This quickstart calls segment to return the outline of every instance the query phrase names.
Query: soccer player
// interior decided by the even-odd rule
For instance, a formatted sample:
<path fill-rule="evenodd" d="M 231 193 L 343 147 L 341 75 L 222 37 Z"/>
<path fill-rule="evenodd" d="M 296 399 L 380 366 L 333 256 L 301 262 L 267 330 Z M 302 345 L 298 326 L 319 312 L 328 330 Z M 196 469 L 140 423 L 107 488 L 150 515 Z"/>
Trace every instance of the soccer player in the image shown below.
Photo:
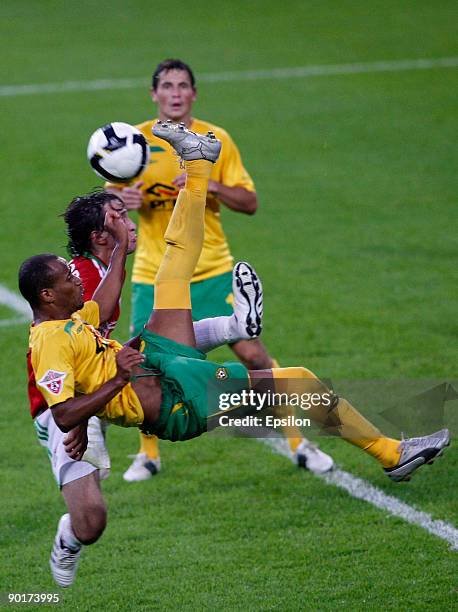
<path fill-rule="evenodd" d="M 176 59 L 162 61 L 156 68 L 152 78 L 151 98 L 157 106 L 158 119 L 180 122 L 195 132 L 203 134 L 211 130 L 223 144 L 220 157 L 213 167 L 208 184 L 204 242 L 201 254 L 192 278 L 191 291 L 193 320 L 230 314 L 232 309 L 231 276 L 233 260 L 221 221 L 220 209 L 222 205 L 236 212 L 251 215 L 255 213 L 258 205 L 254 184 L 244 166 L 237 146 L 226 131 L 205 121 L 192 117 L 192 107 L 197 95 L 194 75 L 188 64 Z M 155 118 L 136 126 L 142 132 L 150 146 L 151 161 L 137 181 L 128 186 L 106 184 L 108 189 L 122 189 L 122 197 L 129 210 L 137 209 L 139 213 L 139 243 L 135 256 L 132 278 L 132 335 L 139 334 L 150 315 L 154 301 L 156 276 L 166 247 L 164 233 L 171 216 L 178 192 L 185 182 L 185 175 L 180 168 L 173 148 L 152 134 Z M 285 427 L 284 432 L 297 464 L 319 474 L 333 468 L 333 460 L 304 438 L 297 427 Z M 124 475 L 126 481 L 148 480 L 161 469 L 157 437 L 140 434 L 140 447 L 131 466 Z M 277 365 L 259 339 L 238 341 L 230 346 L 247 369 L 267 369 Z"/>
<path fill-rule="evenodd" d="M 36 384 L 29 351 L 28 355 L 29 393 L 32 415 L 39 440 L 46 449 L 51 460 L 54 476 L 63 493 L 69 512 L 61 517 L 51 560 L 51 568 L 57 583 L 63 586 L 68 586 L 68 575 L 60 570 L 66 559 L 79 555 L 80 543 L 89 544 L 95 542 L 101 535 L 105 527 L 106 516 L 105 505 L 100 489 L 99 480 L 108 476 L 110 461 L 105 444 L 103 422 L 96 416 L 90 417 L 87 427 L 87 448 L 84 452 L 86 434 L 84 425 L 71 431 L 68 436 L 56 426 L 46 401 Z M 73 257 L 69 264 L 71 272 L 81 281 L 84 303 L 95 296 L 98 300 L 102 291 L 110 291 L 110 287 L 103 285 L 116 244 L 117 233 L 113 233 L 113 212 L 127 227 L 127 255 L 136 249 L 136 228 L 120 198 L 113 194 L 99 190 L 86 195 L 74 198 L 65 211 L 64 218 L 67 226 L 68 250 Z M 234 312 L 228 316 L 194 322 L 197 347 L 203 351 L 210 350 L 227 342 L 258 335 L 261 330 L 262 300 L 262 288 L 254 271 L 246 264 L 238 264 L 234 270 Z M 252 313 L 249 302 L 245 299 L 237 282 L 237 274 L 250 269 L 250 278 L 257 283 L 258 290 L 257 309 L 257 320 L 251 321 Z M 116 325 L 120 312 L 120 301 L 112 299 L 112 311 L 107 310 L 97 329 L 103 338 L 108 338 Z M 68 546 L 60 546 L 61 536 L 67 541 Z M 74 536 L 75 532 L 78 538 L 76 548 Z M 123 270 L 122 281 L 126 278 Z M 54 388 L 52 382 L 47 387 Z"/>
<path fill-rule="evenodd" d="M 65 260 L 49 254 L 32 257 L 23 263 L 19 272 L 19 286 L 22 294 L 32 307 L 34 318 L 29 341 L 33 374 L 51 410 L 54 421 L 62 431 L 76 431 L 66 446 L 73 458 L 81 457 L 84 451 L 84 436 L 78 436 L 78 426 L 83 428 L 88 418 L 95 415 L 121 426 L 140 426 L 143 431 L 174 441 L 190 439 L 207 431 L 208 421 L 218 416 L 217 408 L 207 401 L 208 384 L 217 381 L 231 381 L 234 390 L 261 389 L 289 395 L 305 392 L 317 394 L 323 400 L 309 410 L 309 416 L 324 427 L 360 448 L 377 459 L 392 480 L 407 480 L 422 463 L 431 463 L 449 443 L 449 432 L 445 429 L 429 436 L 402 441 L 387 438 L 345 400 L 332 393 L 313 373 L 302 367 L 249 371 L 240 363 L 219 364 L 206 361 L 204 356 L 196 347 L 191 311 L 190 281 L 203 244 L 206 189 L 212 164 L 218 157 L 220 145 L 213 135 L 199 136 L 180 126 L 159 122 L 154 128 L 155 134 L 171 143 L 184 161 L 187 174 L 185 188 L 181 190 L 165 236 L 167 248 L 157 276 L 155 306 L 141 335 L 124 347 L 115 341 L 102 336 L 97 330 L 101 320 L 107 320 L 119 298 L 128 246 L 128 230 L 119 213 L 109 211 L 104 225 L 116 241 L 107 272 L 92 301 L 83 304 L 83 292 L 80 279 L 73 274 Z M 93 538 L 82 539 L 69 516 L 65 515 L 61 521 L 55 541 L 51 563 L 55 577 L 63 587 L 73 583 L 82 543 L 92 543 Z M 238 279 L 255 313 L 258 288 L 249 268 L 241 266 Z M 105 519 L 104 509 L 94 480 L 86 479 L 87 498 L 94 500 L 93 511 L 103 530 Z M 65 493 L 67 504 L 74 503 L 74 514 L 80 510 L 82 499 L 76 494 L 68 500 Z"/>
<path fill-rule="evenodd" d="M 67 228 L 68 241 L 67 248 L 72 257 L 69 265 L 72 272 L 82 280 L 84 302 L 91 300 L 95 292 L 105 276 L 116 243 L 112 235 L 104 227 L 105 217 L 108 211 L 114 211 L 121 215 L 128 229 L 128 255 L 134 252 L 136 247 L 136 226 L 128 216 L 126 207 L 119 197 L 112 193 L 97 190 L 91 193 L 74 198 L 63 215 Z M 262 286 L 258 280 L 259 296 L 257 305 L 259 320 L 250 326 L 247 319 L 250 315 L 249 303 L 244 299 L 237 282 L 236 276 L 241 267 L 240 263 L 233 271 L 234 308 L 231 315 L 201 320 L 193 323 L 197 349 L 206 352 L 228 342 L 235 342 L 257 336 L 261 332 L 260 317 L 262 313 Z M 106 423 L 92 416 L 88 423 L 88 447 L 83 458 L 98 467 L 100 479 L 107 477 L 110 469 L 110 459 L 105 443 L 105 435 Z M 120 300 L 110 315 L 108 321 L 103 321 L 97 330 L 107 339 L 115 327 L 120 315 Z M 33 415 L 46 410 L 47 405 L 41 393 L 36 387 L 29 371 L 32 384 L 29 385 L 29 393 L 34 399 Z M 257 279 L 255 271 L 251 270 L 250 274 Z"/>

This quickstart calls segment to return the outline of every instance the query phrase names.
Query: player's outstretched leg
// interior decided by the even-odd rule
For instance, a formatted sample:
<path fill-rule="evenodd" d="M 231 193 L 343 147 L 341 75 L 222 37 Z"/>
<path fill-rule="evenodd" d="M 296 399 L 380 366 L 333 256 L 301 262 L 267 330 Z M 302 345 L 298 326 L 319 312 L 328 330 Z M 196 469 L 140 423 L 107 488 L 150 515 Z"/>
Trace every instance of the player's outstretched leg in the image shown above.
<path fill-rule="evenodd" d="M 346 400 L 334 394 L 310 371 L 305 368 L 288 368 L 272 369 L 275 392 L 288 394 L 317 393 L 322 399 L 321 403 L 310 408 L 307 413 L 309 417 L 322 426 L 324 433 L 340 437 L 360 448 L 377 460 L 391 479 L 396 481 L 410 480 L 412 474 L 422 465 L 433 462 L 436 457 L 441 455 L 444 448 L 450 444 L 450 435 L 448 430 L 444 429 L 431 435 L 402 441 L 389 438 L 363 416 Z"/>
<path fill-rule="evenodd" d="M 187 129 L 184 125 L 158 121 L 153 128 L 153 133 L 173 146 L 177 153 L 184 161 L 186 173 L 186 181 L 184 189 L 180 190 L 175 207 L 164 236 L 167 247 L 156 277 L 154 310 L 145 327 L 149 330 L 178 342 L 194 346 L 195 342 L 191 313 L 190 282 L 202 248 L 204 236 L 204 218 L 208 183 L 213 163 L 217 160 L 221 149 L 221 142 L 217 140 L 213 134 L 199 135 Z"/>

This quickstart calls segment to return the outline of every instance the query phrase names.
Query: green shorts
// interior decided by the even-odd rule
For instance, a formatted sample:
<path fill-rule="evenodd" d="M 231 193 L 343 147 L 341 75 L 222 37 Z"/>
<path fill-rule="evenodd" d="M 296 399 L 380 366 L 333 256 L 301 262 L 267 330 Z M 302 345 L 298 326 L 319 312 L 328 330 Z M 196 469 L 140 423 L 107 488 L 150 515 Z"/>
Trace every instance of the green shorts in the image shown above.
<path fill-rule="evenodd" d="M 145 433 L 154 434 L 160 438 L 175 441 L 186 440 L 198 436 L 207 431 L 207 419 L 219 412 L 219 397 L 221 393 L 237 393 L 250 387 L 248 371 L 241 363 L 230 362 L 221 364 L 207 361 L 205 354 L 192 347 L 178 343 L 144 329 L 141 335 L 143 341 L 141 350 L 146 358 L 144 368 L 159 376 L 162 390 L 162 399 L 159 418 L 152 427 L 142 428 Z"/>
<path fill-rule="evenodd" d="M 192 316 L 194 320 L 232 314 L 232 273 L 228 272 L 202 281 L 191 283 Z M 140 334 L 152 311 L 154 302 L 154 285 L 133 282 L 132 287 L 132 298 L 131 335 L 134 336 Z"/>

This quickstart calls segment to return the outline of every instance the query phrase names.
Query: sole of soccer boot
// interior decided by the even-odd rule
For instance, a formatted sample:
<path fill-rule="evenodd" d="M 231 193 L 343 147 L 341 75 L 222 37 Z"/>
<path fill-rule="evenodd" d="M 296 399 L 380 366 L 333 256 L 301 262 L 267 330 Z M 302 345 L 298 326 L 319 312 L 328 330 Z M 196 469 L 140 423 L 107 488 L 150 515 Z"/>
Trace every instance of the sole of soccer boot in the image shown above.
<path fill-rule="evenodd" d="M 238 262 L 234 268 L 234 277 L 238 292 L 248 306 L 248 313 L 245 318 L 246 333 L 253 338 L 260 335 L 262 328 L 262 288 L 261 283 L 254 269 L 247 262 Z"/>

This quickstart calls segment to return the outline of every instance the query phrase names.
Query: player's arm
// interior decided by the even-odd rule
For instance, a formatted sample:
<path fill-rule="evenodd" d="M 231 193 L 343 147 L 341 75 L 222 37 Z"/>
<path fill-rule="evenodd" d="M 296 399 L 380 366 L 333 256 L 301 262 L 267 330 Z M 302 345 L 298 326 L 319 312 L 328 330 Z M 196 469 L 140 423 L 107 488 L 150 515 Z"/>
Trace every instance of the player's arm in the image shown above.
<path fill-rule="evenodd" d="M 129 381 L 134 368 L 142 363 L 145 358 L 143 354 L 129 347 L 123 347 L 116 355 L 117 370 L 115 376 L 106 382 L 97 390 L 93 393 L 67 399 L 63 402 L 53 405 L 51 408 L 54 419 L 58 427 L 64 432 L 68 432 L 72 429 L 82 424 L 102 410 L 105 405 L 114 398 Z"/>
<path fill-rule="evenodd" d="M 256 214 L 258 204 L 256 192 L 252 192 L 245 188 L 240 186 L 229 186 L 210 180 L 208 184 L 208 192 L 212 194 L 225 205 L 232 210 L 250 215 Z"/>
<path fill-rule="evenodd" d="M 115 211 L 110 210 L 106 213 L 104 229 L 112 235 L 116 243 L 112 253 L 108 267 L 105 275 L 92 296 L 92 300 L 96 302 L 99 306 L 99 314 L 100 324 L 109 320 L 119 301 L 124 281 L 124 273 L 127 254 L 128 242 L 128 230 L 122 219 L 121 215 Z"/>
<path fill-rule="evenodd" d="M 142 207 L 144 194 L 141 188 L 144 184 L 143 181 L 136 181 L 133 185 L 124 187 L 122 188 L 111 185 L 106 185 L 106 191 L 114 194 L 120 197 L 128 210 L 137 210 Z"/>
<path fill-rule="evenodd" d="M 208 192 L 212 194 L 225 205 L 232 210 L 250 215 L 255 214 L 258 205 L 256 192 L 247 189 L 241 186 L 228 186 L 213 180 L 209 180 L 208 185 Z M 173 183 L 179 190 L 185 186 L 186 174 L 182 173 L 174 179 Z"/>

